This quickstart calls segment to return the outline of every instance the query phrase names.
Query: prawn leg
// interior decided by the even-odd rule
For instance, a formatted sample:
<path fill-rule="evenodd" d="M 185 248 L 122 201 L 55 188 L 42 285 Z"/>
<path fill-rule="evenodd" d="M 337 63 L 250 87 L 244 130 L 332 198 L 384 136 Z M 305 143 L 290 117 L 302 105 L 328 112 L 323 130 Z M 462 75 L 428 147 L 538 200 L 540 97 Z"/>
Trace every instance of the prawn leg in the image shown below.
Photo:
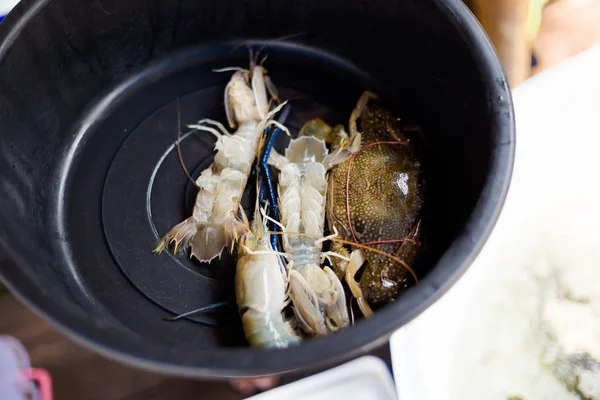
<path fill-rule="evenodd" d="M 289 296 L 294 306 L 293 308 L 296 319 L 303 331 L 309 334 L 320 336 L 327 335 L 327 330 L 324 319 L 320 308 L 318 298 L 310 283 L 297 271 L 292 269 L 289 274 Z"/>
<path fill-rule="evenodd" d="M 349 121 L 350 148 L 352 153 L 356 152 L 360 149 L 361 145 L 361 141 L 362 135 L 358 130 L 357 125 L 357 121 L 360 117 L 363 112 L 366 108 L 369 100 L 373 99 L 377 99 L 377 97 L 373 92 L 365 91 L 361 96 L 358 101 L 356 106 L 352 112 Z"/>
<path fill-rule="evenodd" d="M 201 131 L 209 132 L 215 136 L 217 140 L 221 140 L 222 139 L 222 135 L 217 129 L 201 125 L 190 124 L 188 127 L 189 128 Z"/>
<path fill-rule="evenodd" d="M 252 80 L 251 84 L 256 106 L 260 117 L 262 120 L 266 117 L 268 110 L 268 101 L 266 85 L 263 73 L 264 73 L 264 69 L 261 65 L 257 65 L 253 67 Z"/>
<path fill-rule="evenodd" d="M 345 278 L 354 298 L 356 298 L 359 307 L 364 316 L 368 318 L 373 315 L 373 312 L 365 298 L 361 289 L 358 283 L 355 279 L 356 274 L 366 260 L 364 253 L 360 250 L 354 250 L 351 254 L 350 259 L 345 270 Z"/>
<path fill-rule="evenodd" d="M 346 269 L 350 259 L 351 254 L 341 243 L 333 242 L 330 250 L 338 255 L 337 259 L 330 261 L 332 268 L 336 275 L 340 279 L 344 279 L 346 273 Z"/>
<path fill-rule="evenodd" d="M 330 283 L 330 290 L 334 295 L 331 302 L 325 305 L 328 326 L 331 331 L 336 331 L 349 325 L 349 318 L 347 310 L 346 299 L 344 293 L 344 289 L 340 280 L 332 270 L 328 267 L 324 267 L 323 269 Z"/>
<path fill-rule="evenodd" d="M 212 125 L 218 128 L 221 133 L 226 136 L 232 136 L 232 134 L 226 129 L 224 125 L 217 121 L 212 119 L 204 118 L 206 119 L 199 120 L 196 124 L 192 125 L 188 125 L 188 127 L 192 128 L 201 125 L 205 124 Z"/>

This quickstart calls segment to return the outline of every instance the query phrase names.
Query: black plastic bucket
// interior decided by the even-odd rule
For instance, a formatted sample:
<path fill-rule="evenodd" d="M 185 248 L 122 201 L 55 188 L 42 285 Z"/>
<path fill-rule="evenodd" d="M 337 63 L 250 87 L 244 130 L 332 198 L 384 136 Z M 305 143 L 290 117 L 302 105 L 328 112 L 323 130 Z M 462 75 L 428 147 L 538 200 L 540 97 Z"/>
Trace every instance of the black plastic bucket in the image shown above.
<path fill-rule="evenodd" d="M 512 169 L 515 138 L 511 97 L 501 66 L 484 32 L 459 0 L 327 0 L 293 1 L 23 0 L 0 25 L 0 272 L 4 283 L 28 305 L 73 338 L 114 359 L 166 373 L 202 377 L 236 377 L 274 374 L 341 361 L 373 348 L 439 298 L 455 282 L 475 258 L 490 233 L 505 199 Z M 288 123 L 296 130 L 305 119 L 319 115 L 332 122 L 345 122 L 361 91 L 368 88 L 385 96 L 404 119 L 420 124 L 429 142 L 430 190 L 427 197 L 429 246 L 420 266 L 421 282 L 372 317 L 336 334 L 283 350 L 252 350 L 245 343 L 232 296 L 233 267 L 226 257 L 219 265 L 200 265 L 184 256 L 151 255 L 159 234 L 189 214 L 194 192 L 182 172 L 172 148 L 178 127 L 205 117 L 223 118 L 222 94 L 229 75 L 212 72 L 213 68 L 248 64 L 247 44 L 265 47 L 267 69 L 282 93 L 297 111 Z M 195 175 L 208 164 L 214 142 L 209 135 L 183 135 L 182 156 Z M 225 300 L 233 304 L 175 323 L 163 322 L 165 317 Z"/>

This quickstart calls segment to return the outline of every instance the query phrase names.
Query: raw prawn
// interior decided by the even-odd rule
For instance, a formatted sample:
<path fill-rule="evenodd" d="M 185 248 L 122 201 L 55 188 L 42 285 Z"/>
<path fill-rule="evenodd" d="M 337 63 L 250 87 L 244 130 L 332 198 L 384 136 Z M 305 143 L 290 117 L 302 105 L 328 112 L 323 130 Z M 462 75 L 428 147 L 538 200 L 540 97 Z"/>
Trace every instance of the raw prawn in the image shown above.
<path fill-rule="evenodd" d="M 204 119 L 189 127 L 211 133 L 217 137 L 216 151 L 213 164 L 202 172 L 196 182 L 199 190 L 191 216 L 171 229 L 159 242 L 154 251 L 159 254 L 173 241 L 175 254 L 179 246 L 184 249 L 191 246 L 191 254 L 201 262 L 209 262 L 221 254 L 223 249 L 233 243 L 248 228 L 235 216 L 253 164 L 256 157 L 259 141 L 265 128 L 270 125 L 280 125 L 270 118 L 284 106 L 285 102 L 268 113 L 269 106 L 267 92 L 272 86 L 265 81 L 264 68 L 252 61 L 250 69 L 228 68 L 223 70 L 236 70 L 225 89 L 225 107 L 228 121 L 231 128 L 238 127 L 233 135 L 219 122 L 208 119 Z"/>
<path fill-rule="evenodd" d="M 349 320 L 344 290 L 339 279 L 329 267 L 319 267 L 327 256 L 340 256 L 329 252 L 322 252 L 322 242 L 328 238 L 314 239 L 323 236 L 325 212 L 325 197 L 327 190 L 327 172 L 332 166 L 344 161 L 350 154 L 346 148 L 341 147 L 335 152 L 329 153 L 323 141 L 311 136 L 303 136 L 291 141 L 283 156 L 273 149 L 269 159 L 269 164 L 274 166 L 280 171 L 278 188 L 279 206 L 281 214 L 281 227 L 283 231 L 283 248 L 289 261 L 290 277 L 290 294 L 294 307 L 294 312 L 300 325 L 307 334 L 323 335 L 349 325 Z M 299 235 L 284 234 L 285 232 L 296 233 Z"/>
<path fill-rule="evenodd" d="M 246 338 L 252 347 L 273 347 L 282 348 L 299 343 L 302 339 L 293 329 L 292 321 L 286 320 L 283 313 L 284 309 L 289 302 L 286 287 L 287 270 L 278 254 L 271 245 L 266 220 L 262 218 L 257 208 L 250 230 L 242 235 L 238 243 L 238 253 L 235 282 L 236 298 Z M 244 221 L 247 225 L 247 220 L 244 215 Z"/>

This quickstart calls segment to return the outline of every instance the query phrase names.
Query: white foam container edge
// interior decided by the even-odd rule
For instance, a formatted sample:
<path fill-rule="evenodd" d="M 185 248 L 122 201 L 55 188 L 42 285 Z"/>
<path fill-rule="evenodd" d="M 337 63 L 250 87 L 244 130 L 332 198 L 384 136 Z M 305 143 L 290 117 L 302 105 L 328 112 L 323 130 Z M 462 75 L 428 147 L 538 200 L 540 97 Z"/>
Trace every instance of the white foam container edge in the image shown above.
<path fill-rule="evenodd" d="M 357 359 L 320 373 L 248 398 L 247 400 L 279 400 L 284 398 L 288 400 L 346 400 L 350 399 L 373 400 L 397 400 L 396 391 L 392 376 L 384 361 L 374 356 L 364 356 Z"/>
<path fill-rule="evenodd" d="M 0 0 L 0 17 L 5 17 L 19 1 L 20 0 Z"/>
<path fill-rule="evenodd" d="M 481 371 L 466 371 L 460 368 L 460 337 L 466 333 L 464 322 L 470 317 L 484 315 L 485 311 L 475 307 L 492 287 L 505 284 L 502 278 L 502 269 L 509 265 L 525 269 L 541 257 L 566 257 L 573 252 L 587 250 L 592 254 L 600 253 L 600 232 L 600 187 L 597 183 L 600 169 L 600 121 L 597 116 L 600 109 L 600 44 L 560 64 L 537 75 L 513 90 L 517 131 L 516 159 L 512 181 L 504 208 L 493 232 L 477 259 L 458 282 L 439 300 L 418 317 L 392 335 L 390 342 L 392 361 L 398 396 L 401 400 L 448 400 L 467 399 L 453 389 L 453 381 L 458 375 L 487 380 L 493 377 L 477 376 Z M 492 400 L 500 398 L 488 393 L 485 398 Z M 479 328 L 476 335 L 486 335 Z"/>

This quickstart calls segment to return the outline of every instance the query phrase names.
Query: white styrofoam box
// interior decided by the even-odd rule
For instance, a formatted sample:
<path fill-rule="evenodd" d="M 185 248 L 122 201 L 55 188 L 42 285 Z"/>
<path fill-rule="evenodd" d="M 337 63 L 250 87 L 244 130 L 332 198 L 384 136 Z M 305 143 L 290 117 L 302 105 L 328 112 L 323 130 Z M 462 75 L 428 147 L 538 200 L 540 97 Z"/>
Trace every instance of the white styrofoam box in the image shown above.
<path fill-rule="evenodd" d="M 397 400 L 396 394 L 392 377 L 385 363 L 379 358 L 372 356 L 365 356 L 326 371 L 268 391 L 247 399 L 248 400 L 346 400 L 350 399 L 371 400 Z"/>
<path fill-rule="evenodd" d="M 462 400 L 470 398 L 454 384 L 458 379 L 474 381 L 484 391 L 499 383 L 493 373 L 485 372 L 479 364 L 464 368 L 465 336 L 473 338 L 472 349 L 486 336 L 486 329 L 465 321 L 494 318 L 478 305 L 499 288 L 513 289 L 520 284 L 519 274 L 503 275 L 503 269 L 526 270 L 545 257 L 567 260 L 586 251 L 594 259 L 600 252 L 600 124 L 597 113 L 600 108 L 600 46 L 596 46 L 534 77 L 518 87 L 513 92 L 517 131 L 516 159 L 512 181 L 507 200 L 497 224 L 484 248 L 466 274 L 435 304 L 392 336 L 390 346 L 399 399 L 404 400 Z M 516 328 L 509 323 L 502 332 L 507 335 L 515 335 Z M 495 400 L 502 396 L 480 393 L 480 398 Z M 512 368 L 522 368 L 521 363 L 512 362 Z"/>
<path fill-rule="evenodd" d="M 0 17 L 4 17 L 19 1 L 20 0 L 0 0 Z"/>

